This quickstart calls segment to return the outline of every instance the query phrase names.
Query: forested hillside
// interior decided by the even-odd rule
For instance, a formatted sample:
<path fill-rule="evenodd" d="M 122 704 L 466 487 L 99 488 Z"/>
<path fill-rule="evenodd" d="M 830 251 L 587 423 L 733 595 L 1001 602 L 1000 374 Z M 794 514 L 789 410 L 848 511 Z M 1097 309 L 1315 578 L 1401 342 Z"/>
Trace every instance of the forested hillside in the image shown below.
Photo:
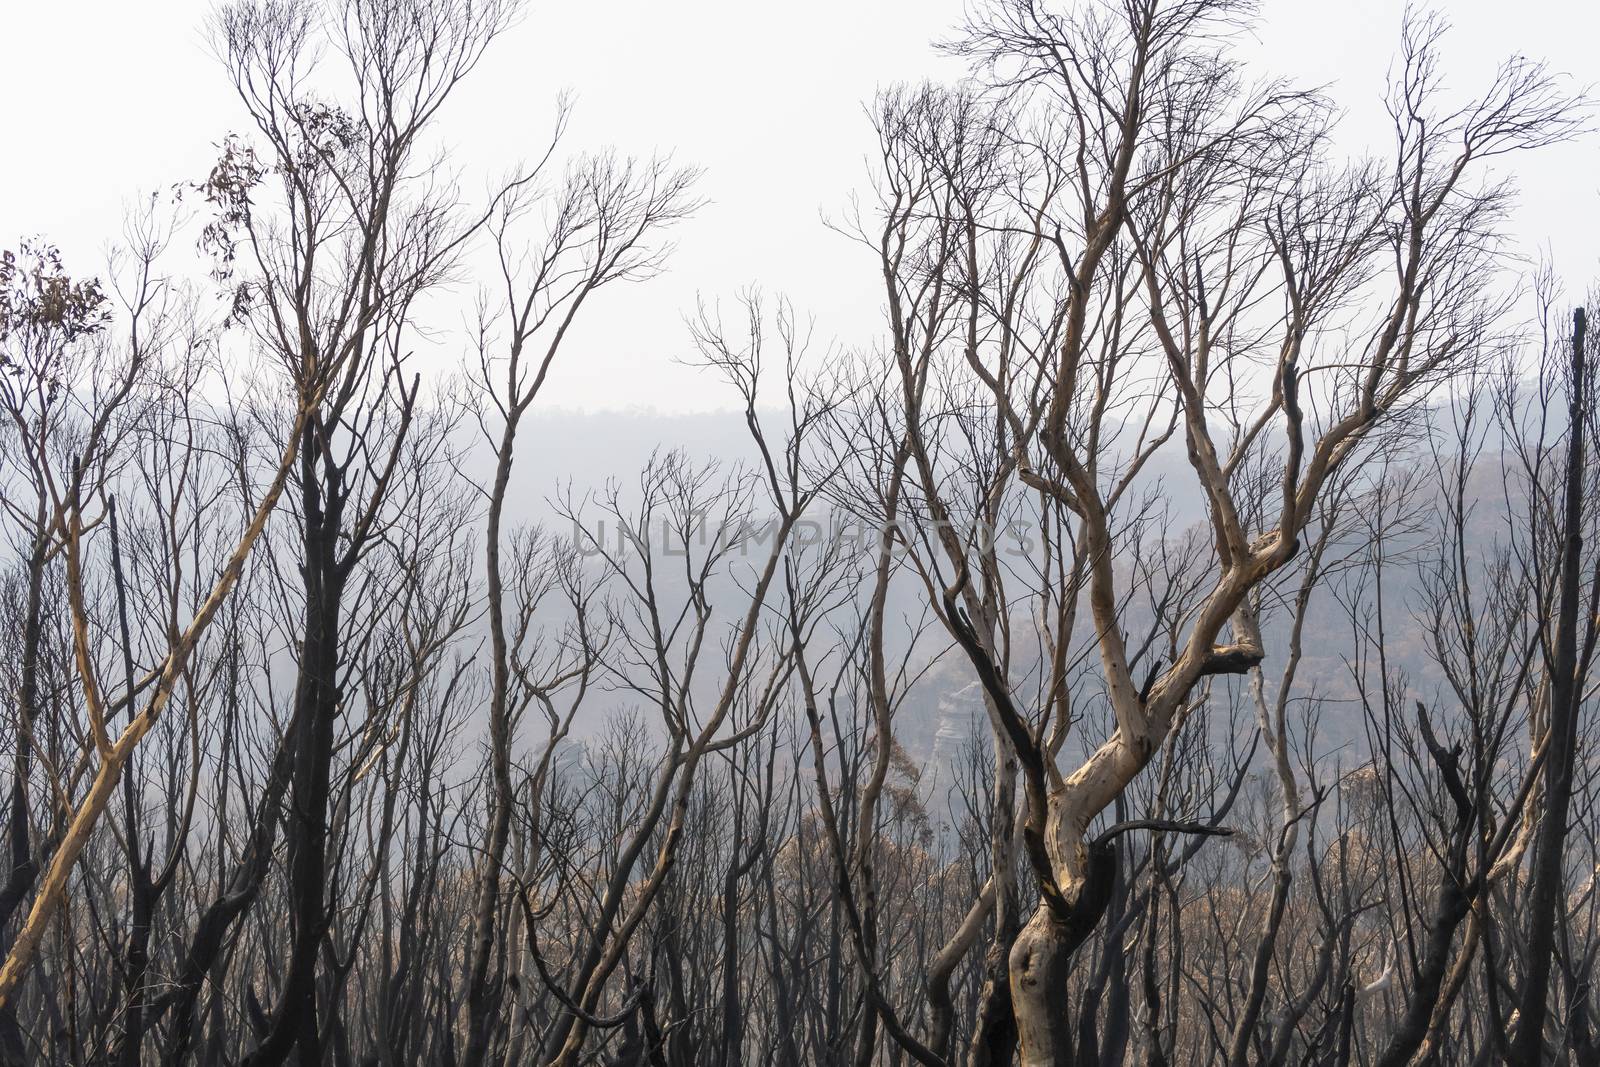
<path fill-rule="evenodd" d="M 1443 22 L 1409 18 L 1386 86 L 1389 144 L 1353 158 L 1319 89 L 1260 77 L 1242 58 L 1252 10 L 1229 0 L 981 0 L 943 47 L 969 64 L 962 82 L 888 87 L 839 127 L 865 151 L 864 189 L 827 222 L 881 287 L 877 330 L 842 338 L 791 299 L 754 289 L 707 296 L 663 346 L 728 414 L 687 417 L 554 410 L 545 387 L 581 329 L 669 267 L 679 225 L 702 206 L 696 169 L 664 157 L 567 151 L 567 108 L 510 175 L 460 174 L 445 131 L 454 92 L 526 11 L 514 0 L 230 0 L 213 10 L 206 38 L 247 123 L 218 141 L 215 167 L 136 204 L 104 270 L 28 238 L 0 259 L 0 789 L 0 1064 L 328 1065 L 1304 1065 L 1600 1064 L 1600 819 L 1592 663 L 1600 633 L 1600 415 L 1581 287 L 1536 270 L 1506 236 L 1516 174 L 1589 126 L 1582 87 L 1518 57 L 1476 88 L 1446 77 Z"/>

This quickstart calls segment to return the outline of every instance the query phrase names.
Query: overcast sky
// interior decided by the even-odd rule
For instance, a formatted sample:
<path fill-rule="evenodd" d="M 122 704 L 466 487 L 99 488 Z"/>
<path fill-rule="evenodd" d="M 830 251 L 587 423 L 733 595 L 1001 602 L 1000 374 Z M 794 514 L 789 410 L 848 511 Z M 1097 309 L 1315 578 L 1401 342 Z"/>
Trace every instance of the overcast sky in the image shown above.
<path fill-rule="evenodd" d="M 682 320 L 698 296 L 730 298 L 749 282 L 788 296 L 817 319 L 817 337 L 855 345 L 872 339 L 880 303 L 871 258 L 821 224 L 863 186 L 870 135 L 861 107 L 877 87 L 901 81 L 957 78 L 962 68 L 930 48 L 961 16 L 962 0 L 674 0 L 617 0 L 607 3 L 533 4 L 519 26 L 498 42 L 446 112 L 444 132 L 470 192 L 539 145 L 548 128 L 555 93 L 566 88 L 578 99 L 570 146 L 665 152 L 704 168 L 705 208 L 678 232 L 670 273 L 641 287 L 612 292 L 557 370 L 545 400 L 560 407 L 688 411 L 725 406 L 726 397 L 699 372 L 677 364 L 688 343 Z M 201 32 L 208 0 L 0 0 L 0 70 L 6 101 L 0 156 L 0 248 L 37 233 L 61 245 L 76 271 L 96 270 L 131 196 L 206 174 L 220 136 L 243 125 L 229 87 Z M 1266 0 L 1251 49 L 1263 72 L 1328 87 L 1345 112 L 1341 142 L 1352 155 L 1383 144 L 1382 87 L 1398 38 L 1402 0 Z M 1499 59 L 1515 51 L 1545 60 L 1580 83 L 1600 82 L 1600 5 L 1569 0 L 1462 0 L 1439 5 L 1453 25 L 1443 52 L 1453 88 L 1466 92 L 1484 83 Z M 1594 138 L 1515 159 L 1524 199 L 1514 222 L 1519 249 L 1533 257 L 1548 251 L 1568 284 L 1581 288 L 1600 277 L 1600 139 Z"/>

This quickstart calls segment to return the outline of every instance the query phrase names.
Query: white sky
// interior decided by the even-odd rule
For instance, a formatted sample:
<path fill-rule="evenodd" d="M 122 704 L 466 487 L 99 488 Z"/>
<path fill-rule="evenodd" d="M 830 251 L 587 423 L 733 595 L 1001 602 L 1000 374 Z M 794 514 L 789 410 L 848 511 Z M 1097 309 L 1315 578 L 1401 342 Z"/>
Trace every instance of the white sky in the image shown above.
<path fill-rule="evenodd" d="M 703 166 L 706 208 L 674 234 L 678 247 L 667 276 L 616 292 L 592 314 L 551 381 L 545 401 L 562 407 L 691 411 L 724 406 L 727 398 L 699 373 L 675 362 L 688 348 L 683 319 L 698 295 L 729 300 L 747 283 L 787 295 L 816 319 L 817 337 L 857 345 L 874 337 L 880 300 L 870 256 L 821 224 L 862 187 L 872 138 L 861 107 L 877 87 L 900 81 L 956 77 L 961 67 L 928 47 L 960 18 L 962 0 L 675 0 L 615 0 L 605 3 L 533 4 L 523 21 L 496 45 L 444 114 L 444 132 L 470 192 L 542 143 L 557 90 L 569 89 L 578 99 L 570 146 L 671 151 L 678 161 Z M 96 271 L 130 197 L 207 173 L 222 134 L 244 128 L 230 88 L 200 33 L 208 0 L 0 0 L 0 79 L 6 101 L 0 168 L 0 248 L 37 233 L 60 245 L 77 273 Z M 1255 45 L 1262 71 L 1329 87 L 1347 114 L 1340 135 L 1351 154 L 1385 143 L 1381 90 L 1398 38 L 1403 0 L 1265 0 Z M 1499 58 L 1516 51 L 1544 60 L 1581 83 L 1600 82 L 1600 5 L 1573 0 L 1454 0 L 1438 5 L 1453 25 L 1444 53 L 1453 88 L 1465 92 L 1483 84 Z M 1524 200 L 1513 224 L 1520 249 L 1532 257 L 1547 249 L 1571 289 L 1582 291 L 1600 275 L 1600 137 L 1516 158 Z"/>

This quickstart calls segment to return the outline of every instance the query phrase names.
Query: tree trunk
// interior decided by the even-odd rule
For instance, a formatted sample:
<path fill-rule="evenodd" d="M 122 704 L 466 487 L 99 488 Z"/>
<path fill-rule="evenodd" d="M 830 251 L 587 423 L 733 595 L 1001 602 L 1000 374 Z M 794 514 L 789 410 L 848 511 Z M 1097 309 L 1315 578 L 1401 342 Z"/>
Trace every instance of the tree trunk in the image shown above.
<path fill-rule="evenodd" d="M 1554 654 L 1549 665 L 1551 688 L 1549 712 L 1549 755 L 1545 767 L 1545 810 L 1537 834 L 1532 868 L 1526 965 L 1519 1003 L 1519 1021 L 1511 1048 L 1511 1063 L 1519 1067 L 1539 1067 L 1542 1057 L 1558 904 L 1565 892 L 1563 859 L 1572 790 L 1579 695 L 1577 635 L 1582 563 L 1584 436 L 1589 405 L 1586 393 L 1585 316 L 1582 308 L 1575 311 L 1570 374 L 1570 395 L 1561 576 Z"/>
<path fill-rule="evenodd" d="M 1115 879 L 1116 857 L 1112 844 L 1082 846 L 1087 859 L 1085 872 L 1072 895 L 1063 892 L 1064 903 L 1042 901 L 1016 938 L 1010 954 L 1011 990 L 1021 1067 L 1072 1067 L 1074 1060 L 1067 984 L 1073 952 L 1091 935 L 1109 903 Z"/>

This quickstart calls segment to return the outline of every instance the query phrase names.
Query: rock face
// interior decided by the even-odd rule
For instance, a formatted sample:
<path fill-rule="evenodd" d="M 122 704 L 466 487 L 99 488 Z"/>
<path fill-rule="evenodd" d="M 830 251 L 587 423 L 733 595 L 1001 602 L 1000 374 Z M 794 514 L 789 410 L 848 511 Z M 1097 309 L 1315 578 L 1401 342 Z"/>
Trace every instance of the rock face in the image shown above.
<path fill-rule="evenodd" d="M 943 693 L 938 699 L 934 718 L 935 728 L 928 757 L 928 765 L 942 777 L 959 757 L 961 747 L 971 737 L 975 722 L 981 721 L 983 708 L 979 683 L 973 681 L 963 687 Z"/>

